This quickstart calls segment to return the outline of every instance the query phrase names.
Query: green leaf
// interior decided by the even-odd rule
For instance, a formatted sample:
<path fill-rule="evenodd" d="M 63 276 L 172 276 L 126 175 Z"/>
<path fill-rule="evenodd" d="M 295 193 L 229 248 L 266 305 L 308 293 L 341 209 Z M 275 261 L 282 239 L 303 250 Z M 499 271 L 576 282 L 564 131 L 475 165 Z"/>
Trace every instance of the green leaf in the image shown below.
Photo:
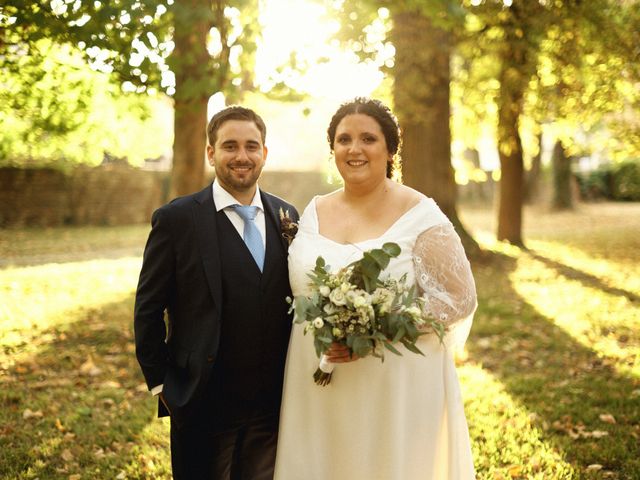
<path fill-rule="evenodd" d="M 363 357 L 369 355 L 373 349 L 372 341 L 368 338 L 363 336 L 357 336 L 350 336 L 347 340 L 354 354 Z"/>
<path fill-rule="evenodd" d="M 404 327 L 405 326 L 401 326 L 396 332 L 392 341 L 394 343 L 395 343 L 401 340 L 405 335 L 406 331 Z"/>
<path fill-rule="evenodd" d="M 397 355 L 402 356 L 402 353 L 394 347 L 391 343 L 387 342 L 382 343 L 384 344 L 385 348 L 386 348 L 392 352 Z"/>
<path fill-rule="evenodd" d="M 401 250 L 398 244 L 397 244 L 393 242 L 386 242 L 382 247 L 383 250 L 391 257 L 396 257 L 400 254 Z"/>
<path fill-rule="evenodd" d="M 322 316 L 323 313 L 320 309 L 316 303 L 314 303 L 313 299 L 305 296 L 296 296 L 293 301 L 293 307 L 296 314 L 296 322 L 301 323 L 308 320 L 311 320 L 319 316 Z"/>
<path fill-rule="evenodd" d="M 367 277 L 372 280 L 377 280 L 378 277 L 381 270 L 376 260 L 370 254 L 366 253 L 363 257 L 360 262 L 360 269 L 361 273 Z"/>
<path fill-rule="evenodd" d="M 384 270 L 388 265 L 391 257 L 384 250 L 378 249 L 373 249 L 369 254 L 376 262 L 380 266 L 380 270 Z"/>
<path fill-rule="evenodd" d="M 418 348 L 415 344 L 408 341 L 402 341 L 403 345 L 409 350 L 414 353 L 419 354 L 424 356 L 423 352 Z"/>

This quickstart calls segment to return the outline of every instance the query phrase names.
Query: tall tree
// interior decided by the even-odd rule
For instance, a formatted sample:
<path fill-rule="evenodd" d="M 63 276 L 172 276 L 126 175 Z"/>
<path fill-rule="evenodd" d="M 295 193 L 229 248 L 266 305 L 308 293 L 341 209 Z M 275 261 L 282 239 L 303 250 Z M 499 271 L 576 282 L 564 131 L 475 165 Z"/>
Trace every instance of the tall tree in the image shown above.
<path fill-rule="evenodd" d="M 450 93 L 450 66 L 453 36 L 450 31 L 435 24 L 427 12 L 420 9 L 392 11 L 393 24 L 390 39 L 396 48 L 393 92 L 395 109 L 403 129 L 403 156 L 402 173 L 404 183 L 432 197 L 455 226 L 460 235 L 468 255 L 475 256 L 479 254 L 479 246 L 460 221 L 456 208 L 457 188 L 451 160 Z"/>
<path fill-rule="evenodd" d="M 252 71 L 251 64 L 255 50 L 257 0 L 187 0 L 176 2 L 169 0 L 120 0 L 112 2 L 81 0 L 72 3 L 61 0 L 28 2 L 21 0 L 6 0 L 0 8 L 0 22 L 7 28 L 0 29 L 0 51 L 4 62 L 10 63 L 29 53 L 39 39 L 49 38 L 58 43 L 69 43 L 80 48 L 96 68 L 112 72 L 130 88 L 142 93 L 148 89 L 160 89 L 174 96 L 175 112 L 172 193 L 177 195 L 191 192 L 201 187 L 203 182 L 207 98 L 218 91 L 233 93 L 251 78 L 240 73 Z M 240 67 L 233 69 L 234 57 Z"/>
<path fill-rule="evenodd" d="M 542 162 L 542 146 L 543 148 L 542 139 L 542 132 L 538 125 L 538 131 L 536 134 L 536 149 L 531 161 L 530 169 L 526 172 L 525 181 L 524 202 L 527 204 L 532 204 L 536 202 L 539 193 Z"/>
<path fill-rule="evenodd" d="M 637 2 L 561 0 L 550 2 L 522 0 L 500 1 L 494 0 L 478 1 L 464 0 L 469 24 L 467 40 L 475 46 L 476 59 L 468 59 L 471 64 L 486 57 L 496 58 L 499 68 L 495 75 L 499 88 L 496 100 L 498 111 L 498 143 L 502 174 L 500 184 L 498 227 L 497 238 L 516 244 L 523 244 L 522 230 L 523 148 L 520 133 L 521 120 L 531 102 L 532 85 L 537 89 L 535 97 L 540 104 L 535 120 L 542 123 L 568 120 L 576 125 L 584 124 L 587 111 L 591 124 L 603 118 L 603 104 L 611 105 L 621 101 L 628 106 L 633 103 L 617 86 L 622 78 L 628 92 L 629 82 L 624 80 L 630 76 L 637 82 L 638 50 L 633 41 L 638 36 L 620 20 L 626 19 L 629 24 L 638 25 Z M 614 102 L 603 100 L 603 93 L 615 91 Z M 616 75 L 607 75 L 608 68 L 604 65 L 612 65 Z M 564 136 L 563 143 L 572 143 Z"/>
<path fill-rule="evenodd" d="M 571 166 L 571 157 L 567 155 L 565 149 L 560 140 L 557 140 L 554 146 L 552 156 L 553 194 L 552 205 L 554 209 L 559 210 L 569 209 L 573 207 L 573 203 L 571 187 L 571 179 L 572 175 Z"/>

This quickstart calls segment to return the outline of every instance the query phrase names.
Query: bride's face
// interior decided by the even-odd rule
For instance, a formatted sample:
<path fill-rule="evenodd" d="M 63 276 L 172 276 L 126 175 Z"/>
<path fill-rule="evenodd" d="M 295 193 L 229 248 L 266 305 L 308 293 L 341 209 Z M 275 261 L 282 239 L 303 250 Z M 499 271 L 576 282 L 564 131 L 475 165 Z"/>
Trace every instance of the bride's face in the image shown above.
<path fill-rule="evenodd" d="M 384 134 L 379 124 L 374 118 L 364 114 L 356 113 L 345 116 L 337 126 L 333 148 L 337 167 L 346 185 L 350 183 L 355 184 L 370 181 L 379 181 L 386 178 L 387 164 L 392 157 L 388 150 Z"/>

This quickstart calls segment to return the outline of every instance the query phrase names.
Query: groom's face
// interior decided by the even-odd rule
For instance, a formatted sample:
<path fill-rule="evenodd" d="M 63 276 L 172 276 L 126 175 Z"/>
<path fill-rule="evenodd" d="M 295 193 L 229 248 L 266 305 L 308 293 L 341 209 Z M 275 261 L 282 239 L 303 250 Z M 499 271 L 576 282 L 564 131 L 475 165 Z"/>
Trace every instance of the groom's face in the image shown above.
<path fill-rule="evenodd" d="M 245 193 L 254 189 L 267 157 L 267 150 L 262 141 L 261 133 L 254 122 L 242 120 L 228 120 L 221 125 L 217 132 L 215 144 L 207 146 L 207 154 L 209 162 L 215 169 L 216 177 L 223 188 L 233 195 Z"/>

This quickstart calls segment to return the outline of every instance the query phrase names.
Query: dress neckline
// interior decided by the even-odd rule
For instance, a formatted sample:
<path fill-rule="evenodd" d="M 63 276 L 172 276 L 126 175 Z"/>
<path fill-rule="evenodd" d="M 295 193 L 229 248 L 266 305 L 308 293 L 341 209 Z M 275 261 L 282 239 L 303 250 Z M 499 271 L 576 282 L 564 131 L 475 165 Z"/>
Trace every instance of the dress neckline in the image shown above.
<path fill-rule="evenodd" d="M 317 212 L 317 205 L 316 205 L 318 196 L 313 197 L 313 212 L 315 220 L 316 229 L 316 233 L 319 237 L 339 246 L 354 246 L 378 240 L 386 236 L 397 224 L 428 199 L 428 197 L 423 197 L 415 204 L 394 221 L 383 233 L 378 236 L 356 242 L 342 243 L 320 234 L 318 213 Z"/>

